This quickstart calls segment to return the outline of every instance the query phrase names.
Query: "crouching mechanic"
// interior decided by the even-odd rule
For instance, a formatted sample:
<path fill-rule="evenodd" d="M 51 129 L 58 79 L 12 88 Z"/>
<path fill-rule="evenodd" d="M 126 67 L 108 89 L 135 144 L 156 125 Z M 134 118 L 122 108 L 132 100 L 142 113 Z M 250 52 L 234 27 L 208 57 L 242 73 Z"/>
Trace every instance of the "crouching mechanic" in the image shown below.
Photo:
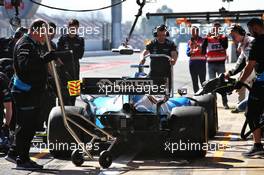
<path fill-rule="evenodd" d="M 54 51 L 49 52 L 41 56 L 41 44 L 45 43 L 45 34 L 48 30 L 43 26 L 47 23 L 42 20 L 36 20 L 30 25 L 29 33 L 24 35 L 17 43 L 14 50 L 14 66 L 15 72 L 12 89 L 12 93 L 14 100 L 16 108 L 17 126 L 16 131 L 16 150 L 18 155 L 16 159 L 17 169 L 35 170 L 44 168 L 43 166 L 38 164 L 30 159 L 29 154 L 31 143 L 35 133 L 38 122 L 38 118 L 40 115 L 41 107 L 41 103 L 45 89 L 46 85 L 48 72 L 47 67 L 47 63 L 51 61 L 57 57 Z"/>
<path fill-rule="evenodd" d="M 263 20 L 256 18 L 254 18 L 249 21 L 247 25 L 249 30 L 251 34 L 255 39 L 252 44 L 252 47 L 249 54 L 249 60 L 241 77 L 234 87 L 237 89 L 241 89 L 242 85 L 250 75 L 255 68 L 256 75 L 256 79 L 249 94 L 248 103 L 248 109 L 246 113 L 246 119 L 253 134 L 254 146 L 247 152 L 243 153 L 244 156 L 249 157 L 256 155 L 263 155 L 264 153 L 263 145 L 261 143 L 261 128 L 260 119 L 263 113 L 264 105 L 264 54 L 263 50 L 264 40 L 264 29 Z"/>

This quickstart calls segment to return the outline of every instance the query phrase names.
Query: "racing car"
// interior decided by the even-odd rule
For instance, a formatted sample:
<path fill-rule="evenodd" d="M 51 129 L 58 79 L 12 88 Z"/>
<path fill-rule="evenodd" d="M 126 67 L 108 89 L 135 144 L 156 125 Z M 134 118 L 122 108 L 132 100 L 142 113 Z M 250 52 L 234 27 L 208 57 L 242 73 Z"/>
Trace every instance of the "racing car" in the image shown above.
<path fill-rule="evenodd" d="M 110 78 L 105 77 L 99 78 L 83 78 L 81 85 L 81 99 L 86 104 L 85 107 L 69 106 L 65 106 L 65 110 L 69 117 L 70 125 L 81 142 L 88 146 L 92 150 L 98 147 L 101 152 L 99 160 L 100 165 L 104 168 L 108 168 L 112 164 L 111 149 L 123 143 L 133 143 L 138 142 L 156 147 L 169 156 L 176 157 L 204 157 L 207 150 L 202 148 L 208 142 L 208 138 L 215 136 L 218 128 L 217 104 L 215 95 L 210 93 L 187 98 L 187 93 L 185 89 L 179 89 L 176 97 L 174 92 L 173 81 L 169 87 L 169 78 L 173 79 L 173 69 L 171 65 L 171 77 L 148 77 L 144 70 L 149 65 L 133 65 L 130 67 L 139 69 L 133 77 Z M 72 152 L 70 148 L 76 144 L 76 140 L 65 126 L 62 112 L 59 107 L 54 107 L 50 113 L 48 124 L 48 144 L 50 148 L 50 153 L 56 158 L 63 156 L 71 156 L 73 163 L 77 166 L 81 166 L 84 161 L 83 155 L 80 150 Z M 105 148 L 100 142 L 104 141 L 101 129 L 107 142 L 112 137 L 116 138 L 115 145 L 111 144 L 109 148 L 105 151 L 100 150 Z M 154 54 L 146 56 L 156 62 L 160 59 L 152 59 L 157 57 L 168 60 L 172 59 L 169 56 L 160 54 Z M 190 145 L 188 148 L 183 149 L 179 148 L 181 144 Z M 109 89 L 113 85 L 117 85 L 119 91 L 115 89 Z M 92 121 L 92 125 L 83 121 Z M 147 93 L 141 89 L 149 90 Z M 150 88 L 156 86 L 161 88 Z M 110 144 L 105 141 L 104 144 Z M 165 149 L 170 146 L 171 149 Z M 176 144 L 179 147 L 175 148 Z M 133 90 L 139 88 L 140 90 Z M 97 140 L 99 143 L 95 144 Z"/>

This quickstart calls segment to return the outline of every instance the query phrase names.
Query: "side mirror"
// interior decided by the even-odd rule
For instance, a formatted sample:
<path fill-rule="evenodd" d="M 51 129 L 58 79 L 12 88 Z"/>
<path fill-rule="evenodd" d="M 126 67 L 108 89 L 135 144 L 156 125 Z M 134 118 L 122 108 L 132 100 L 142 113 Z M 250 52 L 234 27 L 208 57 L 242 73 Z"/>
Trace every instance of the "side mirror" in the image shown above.
<path fill-rule="evenodd" d="M 182 95 L 180 96 L 187 95 L 187 88 L 180 88 L 182 89 L 178 89 L 178 94 Z"/>

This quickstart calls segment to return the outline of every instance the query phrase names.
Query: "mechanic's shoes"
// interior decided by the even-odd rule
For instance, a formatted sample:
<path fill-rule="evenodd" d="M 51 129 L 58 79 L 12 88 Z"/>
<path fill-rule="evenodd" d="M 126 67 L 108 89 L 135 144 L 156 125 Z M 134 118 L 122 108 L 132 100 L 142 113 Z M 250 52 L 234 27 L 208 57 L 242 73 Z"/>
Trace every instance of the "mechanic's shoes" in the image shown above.
<path fill-rule="evenodd" d="M 229 109 L 230 109 L 228 105 L 229 104 L 223 104 L 225 110 L 226 108 L 226 110 Z"/>
<path fill-rule="evenodd" d="M 16 163 L 16 159 L 18 157 L 16 155 L 8 154 L 5 156 L 5 160 L 6 160 L 12 163 Z"/>
<path fill-rule="evenodd" d="M 43 165 L 39 165 L 35 162 L 31 160 L 23 161 L 19 158 L 17 158 L 16 161 L 17 164 L 16 169 L 19 170 L 39 170 L 43 169 Z"/>
<path fill-rule="evenodd" d="M 256 142 L 251 149 L 247 152 L 241 154 L 245 157 L 250 157 L 258 155 L 264 155 L 264 152 L 263 145 L 259 143 L 260 144 L 256 144 Z"/>

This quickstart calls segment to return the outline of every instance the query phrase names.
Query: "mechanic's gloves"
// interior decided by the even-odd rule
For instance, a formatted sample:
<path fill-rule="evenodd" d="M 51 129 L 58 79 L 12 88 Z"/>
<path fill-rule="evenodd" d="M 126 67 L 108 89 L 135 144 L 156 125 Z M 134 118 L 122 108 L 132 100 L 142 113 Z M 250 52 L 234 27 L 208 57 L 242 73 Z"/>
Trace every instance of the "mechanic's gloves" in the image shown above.
<path fill-rule="evenodd" d="M 231 70 L 229 72 L 228 70 L 228 74 L 231 76 L 234 76 L 234 72 L 235 71 Z"/>
<path fill-rule="evenodd" d="M 55 52 L 57 56 L 58 57 L 62 58 L 67 57 L 72 57 L 73 55 L 73 50 L 68 50 L 64 51 L 57 51 Z"/>
<path fill-rule="evenodd" d="M 244 85 L 244 83 L 240 81 L 237 81 L 234 86 L 234 89 L 238 89 L 238 90 L 242 88 Z"/>
<path fill-rule="evenodd" d="M 41 57 L 45 63 L 47 63 L 53 60 L 57 59 L 57 56 L 55 51 L 51 51 L 46 53 L 42 56 Z"/>
<path fill-rule="evenodd" d="M 144 66 L 143 68 L 144 64 L 139 64 L 139 72 L 144 72 Z"/>
<path fill-rule="evenodd" d="M 70 51 L 52 51 L 45 53 L 42 57 L 43 61 L 46 63 L 51 62 L 49 61 L 55 60 L 61 57 L 62 58 L 66 57 L 67 56 L 72 56 L 72 50 L 68 50 Z"/>
<path fill-rule="evenodd" d="M 225 79 L 229 79 L 230 77 L 230 73 L 229 72 L 225 72 L 224 75 L 225 75 Z"/>
<path fill-rule="evenodd" d="M 224 73 L 225 77 L 225 79 L 229 79 L 230 77 L 234 75 L 232 70 L 231 70 L 229 71 L 228 71 Z"/>

